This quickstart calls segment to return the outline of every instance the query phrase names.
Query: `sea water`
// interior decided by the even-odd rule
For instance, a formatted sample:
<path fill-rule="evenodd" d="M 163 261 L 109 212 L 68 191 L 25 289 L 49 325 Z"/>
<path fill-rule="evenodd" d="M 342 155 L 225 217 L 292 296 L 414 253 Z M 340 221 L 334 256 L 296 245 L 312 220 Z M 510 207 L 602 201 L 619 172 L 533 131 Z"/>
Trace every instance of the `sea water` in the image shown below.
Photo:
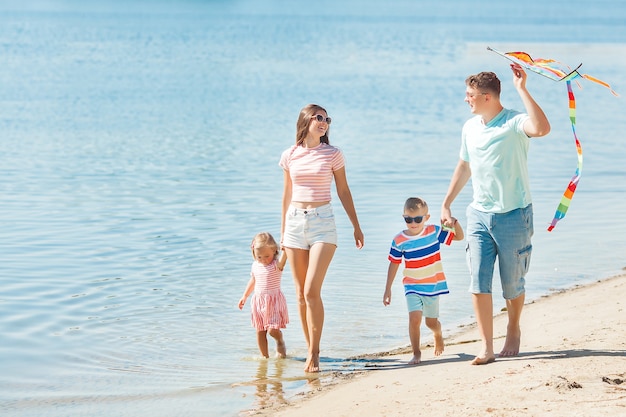
<path fill-rule="evenodd" d="M 0 7 L 0 220 L 0 410 L 9 416 L 229 416 L 292 399 L 337 375 L 364 369 L 357 356 L 408 345 L 407 318 L 399 277 L 394 285 L 392 306 L 382 306 L 390 239 L 403 228 L 402 204 L 411 195 L 427 200 L 434 223 L 458 156 L 461 124 L 471 115 L 464 100 L 465 76 L 484 70 L 496 71 L 503 81 L 502 101 L 508 107 L 524 109 L 511 82 L 508 61 L 485 49 L 524 50 L 538 57 L 557 59 L 612 84 L 613 89 L 626 95 L 626 14 L 622 1 L 526 1 L 522 3 L 446 1 L 161 1 L 39 2 L 4 1 Z M 529 160 L 535 215 L 534 252 L 527 283 L 527 300 L 619 273 L 626 263 L 625 157 L 626 103 L 602 87 L 582 79 L 574 88 L 577 107 L 576 129 L 585 155 L 582 177 L 570 210 L 553 232 L 545 231 L 577 163 L 565 85 L 529 73 L 527 86 L 552 123 L 550 136 L 532 141 Z M 279 238 L 282 176 L 278 163 L 280 152 L 294 142 L 298 110 L 312 102 L 325 106 L 333 120 L 329 139 L 345 153 L 348 179 L 365 236 L 365 248 L 354 248 L 351 225 L 333 193 L 340 243 L 323 287 L 326 318 L 322 342 L 322 373 L 313 377 L 302 372 L 306 352 L 288 266 L 283 281 L 292 321 L 284 332 L 289 359 L 260 359 L 247 305 L 242 312 L 236 306 L 247 282 L 252 259 L 248 244 L 256 232 L 267 230 Z M 442 252 L 451 293 L 441 298 L 441 320 L 447 333 L 473 320 L 463 242 L 455 242 Z M 453 204 L 453 214 L 463 222 L 471 194 L 469 184 Z M 495 309 L 504 306 L 496 283 Z"/>

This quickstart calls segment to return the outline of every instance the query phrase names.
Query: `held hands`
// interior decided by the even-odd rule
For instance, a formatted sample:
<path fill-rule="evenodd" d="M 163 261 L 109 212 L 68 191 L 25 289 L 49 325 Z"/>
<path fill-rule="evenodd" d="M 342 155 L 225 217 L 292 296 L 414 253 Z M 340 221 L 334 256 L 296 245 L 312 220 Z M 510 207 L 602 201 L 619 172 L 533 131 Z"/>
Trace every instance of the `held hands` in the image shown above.
<path fill-rule="evenodd" d="M 449 208 L 443 207 L 441 215 L 441 224 L 443 228 L 452 231 L 454 234 L 453 240 L 458 241 L 465 239 L 465 235 L 462 227 L 456 218 L 452 216 Z"/>
<path fill-rule="evenodd" d="M 449 216 L 449 218 L 445 219 L 442 218 L 441 222 L 442 226 L 446 228 L 453 229 L 456 224 L 458 220 L 455 217 Z"/>
<path fill-rule="evenodd" d="M 455 222 L 457 221 L 456 218 L 452 217 L 451 212 L 452 211 L 448 208 L 442 207 L 441 215 L 441 219 L 440 220 L 442 225 L 446 227 L 454 227 Z"/>

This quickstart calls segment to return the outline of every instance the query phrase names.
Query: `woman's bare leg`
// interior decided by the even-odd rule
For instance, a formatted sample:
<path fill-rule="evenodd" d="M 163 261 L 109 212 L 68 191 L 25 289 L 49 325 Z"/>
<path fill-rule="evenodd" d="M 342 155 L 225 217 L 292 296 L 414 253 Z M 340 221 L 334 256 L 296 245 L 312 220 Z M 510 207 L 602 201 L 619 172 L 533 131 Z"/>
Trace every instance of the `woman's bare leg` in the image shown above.
<path fill-rule="evenodd" d="M 304 295 L 306 303 L 306 313 L 308 328 L 309 351 L 305 367 L 305 372 L 319 372 L 319 361 L 320 343 L 324 321 L 324 308 L 321 296 L 322 285 L 328 268 L 336 250 L 336 245 L 325 243 L 317 243 L 312 246 L 309 252 L 309 266 L 306 275 L 304 290 Z"/>
<path fill-rule="evenodd" d="M 307 308 L 304 293 L 305 283 L 309 260 L 309 251 L 300 249 L 285 248 L 293 277 L 296 291 L 299 315 L 303 332 L 306 340 L 307 348 L 308 350 L 310 346 L 309 335 L 307 320 Z"/>

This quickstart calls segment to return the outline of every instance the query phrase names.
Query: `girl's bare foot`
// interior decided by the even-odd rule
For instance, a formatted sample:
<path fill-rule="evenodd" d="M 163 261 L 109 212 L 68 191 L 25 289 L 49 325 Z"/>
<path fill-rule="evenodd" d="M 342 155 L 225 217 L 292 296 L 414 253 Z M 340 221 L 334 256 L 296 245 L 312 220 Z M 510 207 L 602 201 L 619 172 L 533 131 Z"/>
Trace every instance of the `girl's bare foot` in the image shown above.
<path fill-rule="evenodd" d="M 414 355 L 412 359 L 407 363 L 410 365 L 416 365 L 420 363 L 421 361 L 421 352 L 417 353 L 414 353 Z"/>
<path fill-rule="evenodd" d="M 277 341 L 277 357 L 280 358 L 284 358 L 287 356 L 286 349 L 286 345 L 283 339 L 279 341 Z"/>
<path fill-rule="evenodd" d="M 304 370 L 305 372 L 314 373 L 319 372 L 319 353 L 317 354 L 312 354 L 310 353 L 307 359 Z"/>
<path fill-rule="evenodd" d="M 272 337 L 276 340 L 276 356 L 280 358 L 285 358 L 286 356 L 286 346 L 283 337 L 282 331 L 279 329 L 271 329 L 269 332 Z"/>

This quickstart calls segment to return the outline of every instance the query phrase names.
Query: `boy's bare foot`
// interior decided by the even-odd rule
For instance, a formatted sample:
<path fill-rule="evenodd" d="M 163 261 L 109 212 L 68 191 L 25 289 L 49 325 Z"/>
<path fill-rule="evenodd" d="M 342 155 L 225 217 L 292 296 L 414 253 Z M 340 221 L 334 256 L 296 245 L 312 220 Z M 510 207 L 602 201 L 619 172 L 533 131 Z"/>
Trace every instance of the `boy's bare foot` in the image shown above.
<path fill-rule="evenodd" d="M 519 354 L 519 350 L 521 338 L 521 330 L 517 328 L 517 331 L 510 331 L 512 332 L 507 331 L 507 333 L 504 346 L 502 350 L 499 354 L 500 357 L 507 357 L 516 356 Z"/>
<path fill-rule="evenodd" d="M 434 335 L 434 354 L 435 356 L 439 356 L 443 353 L 444 349 L 444 341 L 441 333 Z"/>
<path fill-rule="evenodd" d="M 309 354 L 309 355 L 305 364 L 304 372 L 314 373 L 319 372 L 319 354 Z"/>
<path fill-rule="evenodd" d="M 421 361 L 421 352 L 420 352 L 416 354 L 415 353 L 412 359 L 408 362 L 408 365 L 416 365 L 420 363 Z"/>
<path fill-rule="evenodd" d="M 495 362 L 495 356 L 480 357 L 476 356 L 472 361 L 471 364 L 474 365 L 484 365 Z"/>
<path fill-rule="evenodd" d="M 284 341 L 282 340 L 278 342 L 277 343 L 277 357 L 280 358 L 286 358 L 287 355 L 286 350 L 286 345 Z"/>

